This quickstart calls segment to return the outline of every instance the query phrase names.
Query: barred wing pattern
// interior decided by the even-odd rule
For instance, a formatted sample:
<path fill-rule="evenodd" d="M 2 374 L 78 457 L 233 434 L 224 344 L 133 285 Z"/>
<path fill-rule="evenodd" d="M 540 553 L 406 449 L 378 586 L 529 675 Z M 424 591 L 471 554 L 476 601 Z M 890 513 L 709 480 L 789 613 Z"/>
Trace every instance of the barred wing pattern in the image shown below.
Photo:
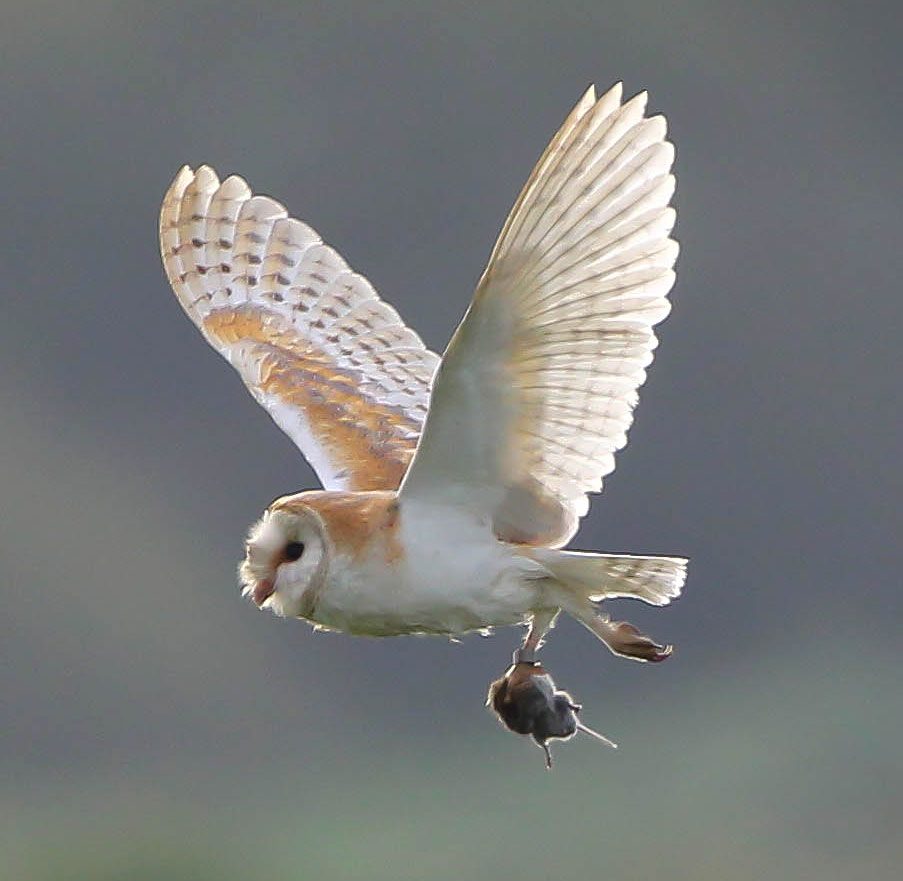
<path fill-rule="evenodd" d="M 368 281 L 356 272 L 307 225 L 288 216 L 284 206 L 266 196 L 253 196 L 245 180 L 232 175 L 221 183 L 213 169 L 202 165 L 195 173 L 186 166 L 178 173 L 165 198 L 160 217 L 161 250 L 166 273 L 180 303 L 211 345 L 233 365 L 254 397 L 301 449 L 326 489 L 365 490 L 398 488 L 414 452 L 428 408 L 431 382 L 439 360 L 403 322 L 393 308 L 381 301 Z"/>
<path fill-rule="evenodd" d="M 676 215 L 671 207 L 673 150 L 663 117 L 644 118 L 645 92 L 622 105 L 620 83 L 597 100 L 592 86 L 573 110 L 540 159 L 510 213 L 468 311 L 442 359 L 421 444 L 402 486 L 402 497 L 435 499 L 472 508 L 491 518 L 499 537 L 526 544 L 560 546 L 568 541 L 588 507 L 587 493 L 601 491 L 603 477 L 614 469 L 614 452 L 624 446 L 641 385 L 657 342 L 652 328 L 667 315 L 678 247 L 669 237 Z"/>

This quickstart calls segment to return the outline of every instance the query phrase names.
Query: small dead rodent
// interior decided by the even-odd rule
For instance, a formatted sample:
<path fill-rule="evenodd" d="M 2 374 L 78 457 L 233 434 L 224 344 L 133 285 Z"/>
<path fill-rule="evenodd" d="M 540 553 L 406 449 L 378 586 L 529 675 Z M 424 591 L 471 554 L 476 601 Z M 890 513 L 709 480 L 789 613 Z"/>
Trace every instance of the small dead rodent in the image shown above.
<path fill-rule="evenodd" d="M 507 729 L 518 734 L 530 736 L 544 750 L 547 768 L 552 768 L 552 757 L 548 742 L 552 739 L 567 740 L 581 731 L 616 749 L 615 743 L 581 723 L 577 715 L 581 708 L 566 691 L 558 690 L 552 677 L 538 661 L 516 661 L 503 676 L 490 685 L 487 702 Z"/>

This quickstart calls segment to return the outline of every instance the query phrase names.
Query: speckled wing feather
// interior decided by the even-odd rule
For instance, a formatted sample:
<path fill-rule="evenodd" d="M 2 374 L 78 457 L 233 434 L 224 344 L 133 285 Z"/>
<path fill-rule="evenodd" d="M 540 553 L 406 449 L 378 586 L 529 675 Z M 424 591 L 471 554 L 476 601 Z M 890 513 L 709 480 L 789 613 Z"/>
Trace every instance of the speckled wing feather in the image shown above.
<path fill-rule="evenodd" d="M 412 457 L 428 407 L 430 385 L 439 360 L 389 305 L 381 301 L 366 278 L 352 271 L 336 251 L 324 244 L 312 228 L 288 216 L 283 206 L 268 197 L 253 195 L 245 181 L 233 175 L 221 183 L 213 170 L 203 165 L 195 172 L 186 166 L 178 173 L 163 201 L 160 222 L 161 251 L 166 272 L 181 305 L 213 347 L 233 365 L 254 397 L 301 449 L 327 489 L 365 490 L 397 488 Z"/>
<path fill-rule="evenodd" d="M 614 452 L 624 446 L 638 392 L 657 341 L 652 328 L 667 315 L 678 245 L 669 237 L 676 216 L 669 204 L 675 181 L 669 172 L 674 156 L 663 117 L 645 118 L 645 93 L 622 105 L 619 84 L 597 100 L 592 87 L 573 110 L 537 164 L 508 217 L 468 311 L 442 359 L 421 444 L 401 490 L 403 497 L 428 497 L 444 503 L 466 505 L 490 516 L 498 536 L 524 544 L 561 545 L 571 537 L 588 506 L 587 493 L 601 491 L 603 477 L 614 469 Z"/>

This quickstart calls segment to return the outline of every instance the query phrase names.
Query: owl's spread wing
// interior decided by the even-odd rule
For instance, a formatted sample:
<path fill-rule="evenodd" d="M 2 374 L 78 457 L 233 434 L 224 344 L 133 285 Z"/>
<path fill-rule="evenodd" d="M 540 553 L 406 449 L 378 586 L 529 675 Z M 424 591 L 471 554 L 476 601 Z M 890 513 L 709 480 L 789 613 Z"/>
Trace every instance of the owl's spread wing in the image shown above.
<path fill-rule="evenodd" d="M 252 394 L 303 452 L 327 489 L 365 490 L 397 488 L 412 457 L 428 407 L 431 382 L 439 359 L 378 295 L 364 277 L 352 271 L 336 251 L 324 244 L 312 228 L 288 216 L 283 206 L 266 196 L 253 196 L 245 180 L 232 175 L 221 183 L 213 170 L 203 165 L 195 172 L 186 166 L 178 173 L 164 199 L 160 221 L 161 252 L 166 273 L 183 308 L 208 340 L 235 368 Z"/>
<path fill-rule="evenodd" d="M 676 214 L 669 204 L 675 182 L 669 172 L 674 156 L 663 117 L 644 118 L 645 93 L 622 105 L 619 84 L 597 100 L 591 87 L 581 99 L 539 160 L 508 217 L 466 315 L 442 358 L 421 443 L 401 489 L 403 498 L 426 497 L 471 508 L 492 520 L 498 536 L 527 544 L 563 545 L 573 534 L 588 505 L 587 493 L 601 491 L 603 477 L 614 469 L 614 452 L 626 444 L 626 433 L 657 342 L 652 328 L 669 313 L 668 293 L 673 283 L 678 244 L 669 238 Z"/>

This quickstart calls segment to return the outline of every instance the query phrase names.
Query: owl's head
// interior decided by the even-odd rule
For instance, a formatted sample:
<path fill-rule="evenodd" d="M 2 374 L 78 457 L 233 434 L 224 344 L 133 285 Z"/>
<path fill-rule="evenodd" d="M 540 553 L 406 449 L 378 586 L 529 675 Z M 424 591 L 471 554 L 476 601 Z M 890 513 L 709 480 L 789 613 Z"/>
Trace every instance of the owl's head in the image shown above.
<path fill-rule="evenodd" d="M 325 577 L 328 554 L 328 546 L 323 521 L 315 511 L 303 505 L 295 503 L 290 510 L 275 503 L 250 530 L 246 544 L 245 557 L 238 569 L 243 595 L 250 597 L 259 608 L 266 608 L 282 617 L 305 617 L 311 613 L 314 598 Z"/>

